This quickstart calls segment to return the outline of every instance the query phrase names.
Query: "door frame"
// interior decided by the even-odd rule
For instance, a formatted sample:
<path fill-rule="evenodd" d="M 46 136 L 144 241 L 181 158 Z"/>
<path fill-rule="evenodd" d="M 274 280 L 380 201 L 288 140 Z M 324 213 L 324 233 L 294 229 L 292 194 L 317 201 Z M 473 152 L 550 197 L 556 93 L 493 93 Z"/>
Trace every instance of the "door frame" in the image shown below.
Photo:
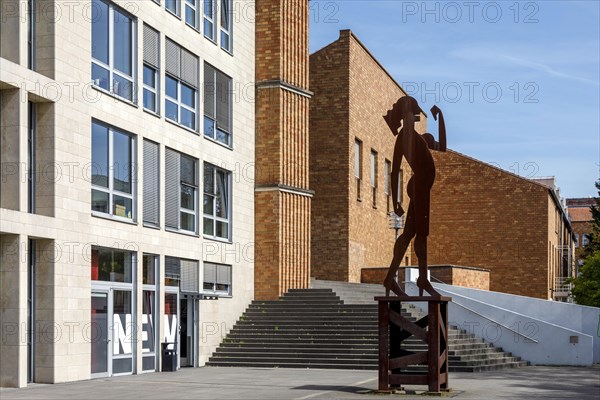
<path fill-rule="evenodd" d="M 106 334 L 107 338 L 106 342 L 107 366 L 106 372 L 95 373 L 91 373 L 91 379 L 110 377 L 112 373 L 112 356 L 111 352 L 112 334 L 111 323 L 112 319 L 111 314 L 112 307 L 111 300 L 111 290 L 107 288 L 92 288 L 91 293 L 91 297 L 94 297 L 94 295 L 102 295 L 97 297 L 105 297 L 107 302 L 107 314 L 106 327 L 101 327 L 101 329 L 106 329 Z"/>

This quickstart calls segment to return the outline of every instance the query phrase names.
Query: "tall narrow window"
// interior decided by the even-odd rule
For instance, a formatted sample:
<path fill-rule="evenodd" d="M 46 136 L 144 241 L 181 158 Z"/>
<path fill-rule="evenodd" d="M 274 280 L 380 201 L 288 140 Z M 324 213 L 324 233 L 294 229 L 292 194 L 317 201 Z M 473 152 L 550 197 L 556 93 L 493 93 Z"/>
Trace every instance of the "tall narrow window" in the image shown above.
<path fill-rule="evenodd" d="M 198 58 L 188 51 L 169 39 L 166 39 L 166 66 L 165 83 L 166 87 L 165 94 L 165 112 L 166 118 L 196 132 L 197 126 Z"/>
<path fill-rule="evenodd" d="M 198 29 L 198 4 L 199 0 L 185 0 L 185 21 L 187 25 L 195 29 Z"/>
<path fill-rule="evenodd" d="M 91 167 L 92 191 L 92 212 L 106 214 L 121 219 L 134 220 L 134 208 L 133 161 L 134 141 L 133 136 L 98 122 L 92 122 L 92 163 Z"/>
<path fill-rule="evenodd" d="M 28 6 L 27 10 L 28 24 L 28 68 L 35 71 L 35 45 L 36 47 L 35 39 L 36 31 L 35 27 L 36 19 L 36 4 L 35 0 L 28 0 L 27 4 Z"/>
<path fill-rule="evenodd" d="M 370 158 L 370 182 L 372 190 L 372 195 L 373 207 L 376 208 L 377 206 L 376 198 L 377 196 L 377 152 L 371 149 Z"/>
<path fill-rule="evenodd" d="M 211 293 L 229 296 L 232 296 L 232 265 L 224 265 L 204 262 L 203 287 L 204 293 Z"/>
<path fill-rule="evenodd" d="M 231 147 L 231 139 L 232 131 L 231 124 L 232 102 L 231 93 L 232 79 L 205 62 L 204 67 L 204 135 L 226 145 Z"/>
<path fill-rule="evenodd" d="M 95 86 L 108 91 L 128 101 L 135 102 L 135 75 L 134 71 L 136 42 L 135 37 L 135 20 L 119 8 L 102 0 L 92 0 L 92 79 Z"/>
<path fill-rule="evenodd" d="M 160 163 L 159 152 L 159 145 L 151 141 L 144 139 L 143 146 L 143 221 L 144 225 L 148 225 L 154 227 L 160 226 L 159 214 L 160 192 L 160 172 L 159 167 Z"/>
<path fill-rule="evenodd" d="M 28 190 L 28 212 L 34 214 L 36 211 L 36 204 L 35 200 L 36 196 L 36 127 L 37 122 L 36 113 L 37 108 L 35 103 L 29 101 L 28 106 L 28 172 L 27 176 Z"/>
<path fill-rule="evenodd" d="M 165 7 L 168 11 L 176 16 L 180 17 L 180 4 L 179 4 L 181 0 L 165 0 Z"/>
<path fill-rule="evenodd" d="M 159 255 L 144 254 L 142 265 L 143 269 L 142 280 L 143 287 L 142 300 L 142 371 L 156 371 L 158 328 L 158 304 L 157 287 L 159 272 Z"/>
<path fill-rule="evenodd" d="M 159 112 L 158 105 L 159 103 L 158 98 L 159 94 L 158 85 L 159 83 L 158 74 L 160 62 L 160 33 L 144 23 L 143 38 L 143 57 L 144 61 L 143 70 L 143 105 L 145 109 L 158 114 Z"/>
<path fill-rule="evenodd" d="M 28 251 L 27 296 L 27 347 L 28 383 L 34 382 L 35 378 L 35 348 L 36 338 L 35 331 L 36 325 L 35 323 L 36 319 L 35 315 L 36 307 L 35 295 L 36 289 L 35 271 L 36 261 L 36 241 L 32 239 L 28 239 Z"/>
<path fill-rule="evenodd" d="M 215 9 L 216 11 L 215 4 L 215 0 L 204 0 L 203 20 L 203 24 L 204 36 L 213 41 L 215 41 Z"/>
<path fill-rule="evenodd" d="M 221 48 L 231 53 L 232 49 L 232 0 L 221 0 L 221 17 L 220 21 L 221 41 Z"/>
<path fill-rule="evenodd" d="M 362 166 L 362 143 L 359 139 L 355 139 L 354 150 L 354 172 L 356 180 L 357 194 L 357 200 L 361 200 L 361 188 Z"/>
<path fill-rule="evenodd" d="M 389 160 L 385 160 L 384 167 L 384 192 L 386 196 L 386 210 L 389 214 L 390 210 L 390 189 L 391 183 L 390 185 L 391 173 L 391 163 Z"/>
<path fill-rule="evenodd" d="M 231 203 L 231 172 L 216 167 L 205 162 L 204 167 L 204 222 L 203 231 L 205 236 L 224 239 L 230 239 L 231 211 L 230 213 Z"/>
<path fill-rule="evenodd" d="M 165 206 L 165 223 L 167 228 L 193 233 L 197 233 L 198 182 L 198 160 L 188 156 L 167 148 L 165 154 L 166 171 Z"/>

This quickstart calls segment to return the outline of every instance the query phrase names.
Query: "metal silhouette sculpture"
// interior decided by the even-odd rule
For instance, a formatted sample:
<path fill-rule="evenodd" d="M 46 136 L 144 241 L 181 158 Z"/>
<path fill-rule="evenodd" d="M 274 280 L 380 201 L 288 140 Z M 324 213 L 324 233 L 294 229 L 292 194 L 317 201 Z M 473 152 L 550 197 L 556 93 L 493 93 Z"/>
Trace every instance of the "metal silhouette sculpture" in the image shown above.
<path fill-rule="evenodd" d="M 410 202 L 406 214 L 404 232 L 397 238 L 394 248 L 394 255 L 386 277 L 383 283 L 386 290 L 386 297 L 391 290 L 398 296 L 407 296 L 397 283 L 395 275 L 411 241 L 414 237 L 414 249 L 419 263 L 419 275 L 417 282 L 420 297 L 426 290 L 433 298 L 442 296 L 434 289 L 427 277 L 427 239 L 429 234 L 430 192 L 435 179 L 435 164 L 430 150 L 446 152 L 446 133 L 443 115 L 440 109 L 434 105 L 431 109 L 432 117 L 438 121 L 439 131 L 439 142 L 436 142 L 430 133 L 418 134 L 415 129 L 415 122 L 420 121 L 420 114 L 424 113 L 415 99 L 408 95 L 399 99 L 387 113 L 384 118 L 396 139 L 394 150 L 391 181 L 394 212 L 401 217 L 404 213 L 398 195 L 399 175 L 401 168 L 402 157 L 406 159 L 412 170 L 413 174 L 407 185 L 407 192 Z"/>

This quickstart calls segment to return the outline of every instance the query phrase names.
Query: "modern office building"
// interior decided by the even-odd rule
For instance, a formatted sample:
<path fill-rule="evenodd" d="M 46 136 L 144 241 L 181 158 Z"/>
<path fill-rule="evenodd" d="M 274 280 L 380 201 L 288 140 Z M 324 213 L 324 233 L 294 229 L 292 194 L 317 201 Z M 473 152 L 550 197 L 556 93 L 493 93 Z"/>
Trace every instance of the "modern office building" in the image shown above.
<path fill-rule="evenodd" d="M 255 37 L 254 2 L 246 0 L 148 0 L 144 1 L 98 0 L 67 2 L 52 0 L 1 0 L 0 97 L 1 101 L 0 258 L 0 385 L 21 387 L 30 382 L 52 383 L 161 370 L 162 344 L 177 353 L 177 366 L 201 366 L 253 298 L 254 284 Z"/>

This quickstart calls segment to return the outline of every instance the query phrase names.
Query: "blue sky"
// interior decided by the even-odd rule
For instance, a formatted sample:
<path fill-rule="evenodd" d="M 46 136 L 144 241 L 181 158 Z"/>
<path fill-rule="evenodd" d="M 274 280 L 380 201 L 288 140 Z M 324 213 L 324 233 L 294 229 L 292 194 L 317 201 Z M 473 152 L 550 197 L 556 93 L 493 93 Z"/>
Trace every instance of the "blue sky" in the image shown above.
<path fill-rule="evenodd" d="M 423 109 L 428 109 L 436 102 L 445 113 L 450 148 L 526 177 L 555 176 L 563 197 L 584 197 L 597 195 L 594 184 L 600 175 L 600 16 L 598 1 L 528 1 L 466 2 L 349 0 L 339 1 L 313 0 L 311 4 L 310 52 L 314 52 L 338 38 L 340 29 L 351 29 L 400 84 L 419 101 Z M 436 126 L 430 122 L 430 132 L 437 134 Z"/>

